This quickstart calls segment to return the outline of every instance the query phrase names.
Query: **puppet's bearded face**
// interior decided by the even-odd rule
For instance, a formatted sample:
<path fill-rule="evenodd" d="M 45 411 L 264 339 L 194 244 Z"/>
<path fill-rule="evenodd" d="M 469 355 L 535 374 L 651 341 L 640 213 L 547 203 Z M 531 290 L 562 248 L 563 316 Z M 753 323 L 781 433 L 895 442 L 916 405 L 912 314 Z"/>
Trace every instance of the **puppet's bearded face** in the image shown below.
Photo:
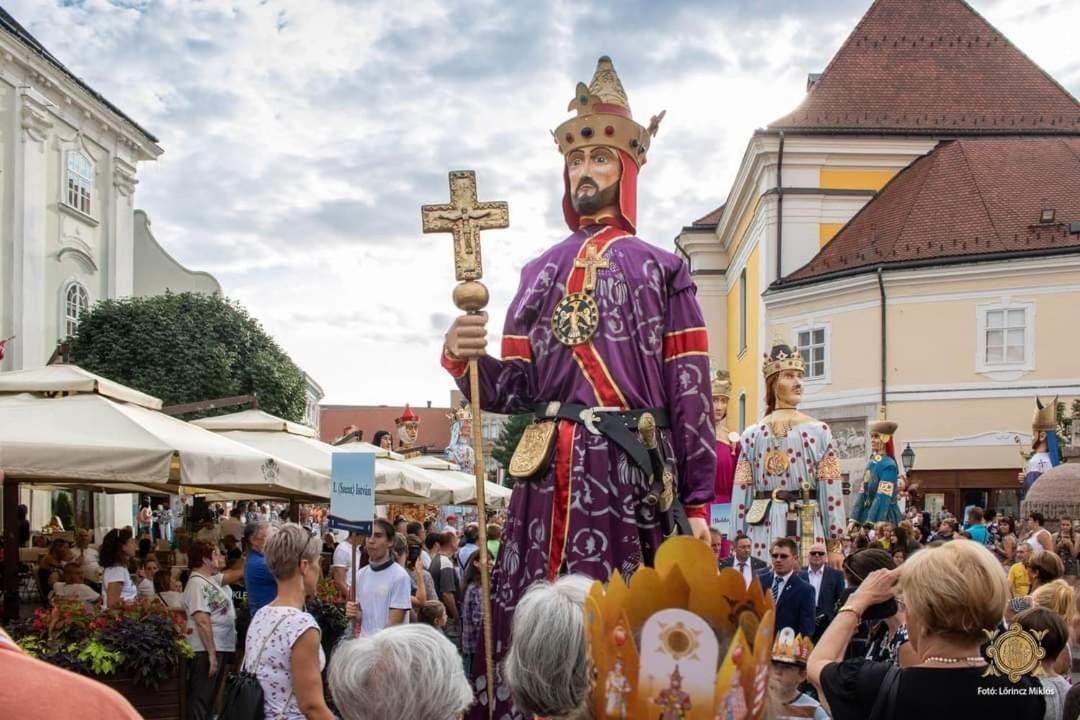
<path fill-rule="evenodd" d="M 617 207 L 619 186 L 622 168 L 618 153 L 612 148 L 604 146 L 590 146 L 576 149 L 567 155 L 566 161 L 571 191 L 571 200 L 574 210 L 581 216 L 595 215 L 606 207 Z"/>
<path fill-rule="evenodd" d="M 803 375 L 802 371 L 791 369 L 784 369 L 776 377 L 775 389 L 778 408 L 796 408 L 802 399 L 803 391 Z"/>

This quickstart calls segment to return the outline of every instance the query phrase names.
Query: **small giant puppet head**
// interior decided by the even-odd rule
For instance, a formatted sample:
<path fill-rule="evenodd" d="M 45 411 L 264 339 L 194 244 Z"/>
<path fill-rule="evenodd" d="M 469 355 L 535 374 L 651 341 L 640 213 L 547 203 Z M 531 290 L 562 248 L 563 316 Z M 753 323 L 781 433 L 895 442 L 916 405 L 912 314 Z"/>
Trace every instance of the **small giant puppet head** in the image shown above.
<path fill-rule="evenodd" d="M 728 411 L 728 406 L 732 385 L 729 372 L 725 370 L 715 370 L 711 386 L 711 391 L 714 409 L 714 421 L 719 427 L 726 418 Z"/>
<path fill-rule="evenodd" d="M 803 356 L 797 348 L 788 345 L 781 338 L 773 341 L 771 352 L 764 357 L 763 372 L 766 383 L 766 406 L 769 413 L 778 408 L 796 408 L 802 399 L 803 388 L 804 362 Z"/>
<path fill-rule="evenodd" d="M 565 158 L 563 211 L 568 227 L 574 232 L 588 223 L 603 222 L 618 225 L 633 233 L 636 228 L 636 189 L 638 172 L 645 161 L 651 139 L 656 133 L 664 113 L 653 116 L 647 129 L 633 120 L 626 94 L 609 57 L 601 56 L 591 84 L 578 83 L 575 96 L 569 103 L 568 110 L 576 110 L 578 115 L 562 123 L 553 133 L 555 141 Z"/>
<path fill-rule="evenodd" d="M 411 409 L 407 403 L 402 415 L 395 420 L 400 447 L 409 448 L 416 446 L 418 437 L 420 420 Z"/>

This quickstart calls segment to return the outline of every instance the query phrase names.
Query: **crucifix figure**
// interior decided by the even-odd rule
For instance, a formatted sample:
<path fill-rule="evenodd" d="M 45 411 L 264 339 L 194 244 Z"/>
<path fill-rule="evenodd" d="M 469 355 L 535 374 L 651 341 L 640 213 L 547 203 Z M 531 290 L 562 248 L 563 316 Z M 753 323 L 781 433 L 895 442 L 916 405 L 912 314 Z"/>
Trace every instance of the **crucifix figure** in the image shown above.
<path fill-rule="evenodd" d="M 450 203 L 422 206 L 423 233 L 451 232 L 454 240 L 456 278 L 460 281 L 479 280 L 482 276 L 482 266 L 479 234 L 481 230 L 504 228 L 509 226 L 508 205 L 504 202 L 477 202 L 475 171 L 452 171 L 450 175 Z"/>
<path fill-rule="evenodd" d="M 581 259 L 575 259 L 574 264 L 574 268 L 583 268 L 585 272 L 584 284 L 583 289 L 587 292 L 592 292 L 596 289 L 597 273 L 597 269 L 607 269 L 610 261 L 598 255 L 597 250 L 595 245 L 590 244 L 587 249 L 585 258 Z"/>

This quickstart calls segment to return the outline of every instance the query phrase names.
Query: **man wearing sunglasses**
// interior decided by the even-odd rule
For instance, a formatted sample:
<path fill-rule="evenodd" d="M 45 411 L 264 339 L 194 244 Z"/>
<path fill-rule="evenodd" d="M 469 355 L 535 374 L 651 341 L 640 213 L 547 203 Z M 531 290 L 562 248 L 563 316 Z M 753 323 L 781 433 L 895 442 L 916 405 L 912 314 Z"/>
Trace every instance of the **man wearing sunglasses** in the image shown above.
<path fill-rule="evenodd" d="M 799 575 L 810 584 L 815 594 L 815 606 L 816 638 L 822 633 L 835 614 L 837 602 L 845 589 L 843 573 L 827 565 L 827 550 L 824 543 L 814 543 L 809 553 L 809 567 Z"/>
<path fill-rule="evenodd" d="M 791 627 L 798 634 L 811 637 L 815 634 L 815 595 L 813 587 L 804 579 L 794 572 L 798 547 L 795 541 L 788 537 L 781 537 L 773 541 L 770 550 L 773 571 L 762 575 L 762 585 L 764 590 L 772 594 L 775 606 L 775 629 Z"/>

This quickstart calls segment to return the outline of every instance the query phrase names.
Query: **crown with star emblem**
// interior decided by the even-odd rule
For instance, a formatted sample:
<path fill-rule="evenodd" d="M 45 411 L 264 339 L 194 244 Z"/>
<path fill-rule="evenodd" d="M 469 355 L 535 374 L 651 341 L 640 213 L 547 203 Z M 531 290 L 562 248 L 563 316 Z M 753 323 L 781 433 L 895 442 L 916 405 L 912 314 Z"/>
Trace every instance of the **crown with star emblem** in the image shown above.
<path fill-rule="evenodd" d="M 613 703 L 626 709 L 625 717 L 653 717 L 658 703 L 687 700 L 694 709 L 694 717 L 735 717 L 757 720 L 765 717 L 769 667 L 773 654 L 773 599 L 755 577 L 748 588 L 741 574 L 730 567 L 719 571 L 709 545 L 689 536 L 676 536 L 665 541 L 657 551 L 654 568 L 640 566 L 626 583 L 617 570 L 606 586 L 596 581 L 585 601 L 585 624 L 595 676 L 591 699 L 595 717 L 604 717 Z M 678 677 L 679 688 L 672 688 L 671 679 Z"/>
<path fill-rule="evenodd" d="M 804 359 L 798 348 L 788 345 L 782 338 L 775 338 L 770 352 L 764 355 L 764 360 L 762 370 L 765 379 L 784 370 L 796 370 L 800 372 L 805 372 Z"/>
<path fill-rule="evenodd" d="M 591 83 L 587 86 L 582 82 L 578 82 L 575 96 L 568 106 L 567 111 L 577 110 L 577 116 L 562 123 L 553 133 L 555 141 L 564 156 L 576 149 L 588 146 L 601 145 L 617 148 L 628 154 L 639 167 L 645 164 L 647 153 L 651 140 L 656 134 L 666 111 L 652 117 L 648 127 L 643 127 L 633 120 L 626 93 L 609 56 L 601 56 Z"/>

